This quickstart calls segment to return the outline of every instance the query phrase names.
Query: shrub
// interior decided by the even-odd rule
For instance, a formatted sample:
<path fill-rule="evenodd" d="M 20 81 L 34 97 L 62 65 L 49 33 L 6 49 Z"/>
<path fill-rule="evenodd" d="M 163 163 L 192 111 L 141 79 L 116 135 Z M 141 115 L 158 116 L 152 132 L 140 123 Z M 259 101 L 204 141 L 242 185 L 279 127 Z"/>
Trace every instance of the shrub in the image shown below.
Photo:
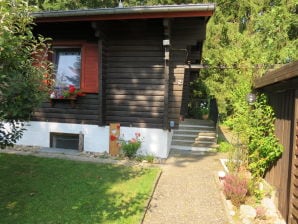
<path fill-rule="evenodd" d="M 281 155 L 283 151 L 283 148 L 279 141 L 276 137 L 274 131 L 274 126 L 275 116 L 274 111 L 272 107 L 268 105 L 267 98 L 263 93 L 258 98 L 254 105 L 254 109 L 250 112 L 250 124 L 249 139 L 248 150 L 249 170 L 257 177 L 262 177 L 269 168 Z"/>
<path fill-rule="evenodd" d="M 232 204 L 238 207 L 243 203 L 245 202 L 245 199 L 248 192 L 248 180 L 245 178 L 235 174 L 229 174 L 227 175 L 226 175 L 224 183 L 224 193 L 227 199 L 231 200 Z"/>
<path fill-rule="evenodd" d="M 223 141 L 221 142 L 220 143 L 218 149 L 219 152 L 229 152 L 234 150 L 234 146 L 228 142 Z"/>
<path fill-rule="evenodd" d="M 119 139 L 120 146 L 122 150 L 124 155 L 130 158 L 132 158 L 136 156 L 137 150 L 141 147 L 142 141 L 140 133 L 135 133 L 135 138 L 133 138 L 129 140 Z"/>

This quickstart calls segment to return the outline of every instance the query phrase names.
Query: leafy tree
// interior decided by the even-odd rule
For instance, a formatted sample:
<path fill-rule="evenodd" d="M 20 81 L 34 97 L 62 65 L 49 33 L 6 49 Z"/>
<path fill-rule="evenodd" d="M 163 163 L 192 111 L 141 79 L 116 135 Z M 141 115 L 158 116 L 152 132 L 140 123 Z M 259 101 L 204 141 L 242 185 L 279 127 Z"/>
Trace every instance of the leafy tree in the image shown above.
<path fill-rule="evenodd" d="M 253 80 L 262 75 L 269 69 L 298 59 L 298 55 L 296 50 L 298 46 L 297 33 L 297 26 L 298 22 L 297 11 L 297 2 L 289 0 L 250 0 L 246 1 L 242 0 L 236 1 L 222 0 L 218 0 L 215 14 L 211 19 L 208 25 L 207 32 L 207 38 L 203 52 L 203 63 L 209 67 L 201 72 L 206 84 L 209 88 L 210 93 L 216 97 L 219 104 L 220 113 L 227 118 L 226 123 L 237 132 L 242 142 L 247 145 L 249 165 L 248 166 L 255 176 L 262 176 L 269 167 L 280 155 L 282 150 L 274 134 L 273 122 L 275 116 L 262 95 L 252 109 L 246 101 L 246 95 L 252 90 Z"/>
<path fill-rule="evenodd" d="M 33 22 L 30 15 L 31 9 L 26 2 L 19 0 L 11 1 L 10 0 L 0 1 L 0 106 L 0 146 L 1 148 L 14 143 L 21 137 L 24 130 L 22 121 L 28 120 L 34 108 L 38 106 L 44 98 L 48 88 L 45 84 L 45 75 L 49 69 L 49 65 L 46 61 L 42 62 L 36 57 L 31 57 L 34 55 L 41 55 L 47 47 L 45 40 L 41 36 L 37 39 L 33 36 L 31 29 Z"/>

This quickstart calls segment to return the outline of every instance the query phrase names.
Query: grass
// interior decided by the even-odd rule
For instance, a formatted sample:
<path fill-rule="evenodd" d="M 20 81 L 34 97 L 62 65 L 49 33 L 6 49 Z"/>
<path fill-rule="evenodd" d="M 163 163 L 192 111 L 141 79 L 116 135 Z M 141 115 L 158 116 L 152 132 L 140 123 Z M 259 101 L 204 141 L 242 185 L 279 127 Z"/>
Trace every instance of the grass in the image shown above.
<path fill-rule="evenodd" d="M 0 154 L 0 223 L 18 223 L 27 224 L 40 223 L 61 223 L 65 224 L 70 223 L 118 223 L 128 224 L 139 223 L 142 219 L 146 204 L 151 194 L 154 183 L 159 172 L 159 169 L 151 169 L 79 162 L 67 160 Z"/>

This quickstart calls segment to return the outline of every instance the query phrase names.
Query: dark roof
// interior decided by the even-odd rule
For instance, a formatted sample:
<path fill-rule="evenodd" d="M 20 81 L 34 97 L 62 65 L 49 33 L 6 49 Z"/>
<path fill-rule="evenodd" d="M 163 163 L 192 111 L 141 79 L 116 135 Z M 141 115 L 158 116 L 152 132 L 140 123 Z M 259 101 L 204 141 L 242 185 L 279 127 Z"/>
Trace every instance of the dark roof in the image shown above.
<path fill-rule="evenodd" d="M 83 9 L 75 10 L 44 11 L 31 13 L 37 22 L 47 22 L 70 21 L 84 21 L 105 20 L 128 19 L 156 18 L 163 18 L 186 17 L 210 17 L 213 13 L 215 9 L 215 4 L 211 3 L 206 4 L 194 4 L 172 5 L 145 6 L 134 7 L 112 8 Z"/>
<path fill-rule="evenodd" d="M 280 68 L 275 70 L 269 71 L 263 76 L 259 78 L 254 81 L 254 87 L 257 89 L 271 85 L 276 83 L 281 82 L 294 78 L 298 77 L 298 61 L 295 61 L 288 64 L 287 64 Z"/>

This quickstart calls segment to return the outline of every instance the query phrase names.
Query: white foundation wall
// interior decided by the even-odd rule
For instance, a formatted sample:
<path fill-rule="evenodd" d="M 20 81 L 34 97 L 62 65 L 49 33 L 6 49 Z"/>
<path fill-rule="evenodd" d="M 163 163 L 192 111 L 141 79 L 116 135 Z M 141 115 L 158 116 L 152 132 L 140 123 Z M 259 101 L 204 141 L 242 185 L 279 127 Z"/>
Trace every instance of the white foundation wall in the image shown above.
<path fill-rule="evenodd" d="M 100 127 L 96 125 L 76 124 L 63 123 L 45 122 L 28 122 L 25 126 L 27 130 L 25 131 L 23 137 L 16 144 L 22 145 L 26 145 L 46 147 L 50 147 L 50 132 L 63 133 L 78 134 L 82 132 L 84 136 L 84 151 L 97 152 L 109 152 L 109 126 Z M 143 140 L 142 146 L 139 150 L 139 153 L 147 155 L 152 155 L 156 157 L 163 158 L 167 158 L 169 153 L 172 136 L 172 132 L 166 130 L 149 128 L 121 127 L 120 130 L 120 137 L 128 140 L 135 137 L 135 133 L 140 133 Z"/>

